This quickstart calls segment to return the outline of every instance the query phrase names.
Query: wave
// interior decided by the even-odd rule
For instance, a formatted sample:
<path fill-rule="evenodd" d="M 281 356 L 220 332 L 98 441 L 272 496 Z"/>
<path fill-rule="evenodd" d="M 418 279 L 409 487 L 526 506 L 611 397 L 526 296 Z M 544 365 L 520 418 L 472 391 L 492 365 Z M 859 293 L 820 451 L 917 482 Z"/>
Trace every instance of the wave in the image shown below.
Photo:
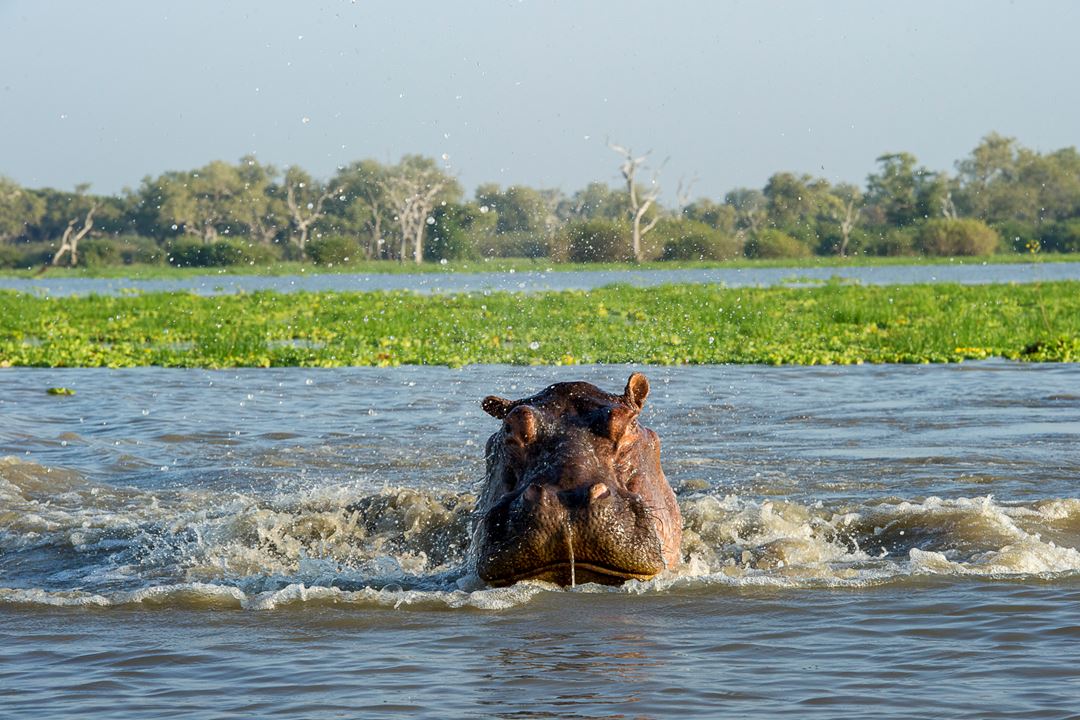
<path fill-rule="evenodd" d="M 0 605 L 276 608 L 304 605 L 500 609 L 528 602 L 539 593 L 562 590 L 542 583 L 522 583 L 506 589 L 487 589 L 468 569 L 467 556 L 473 495 L 469 491 L 386 488 L 374 492 L 356 482 L 286 490 L 239 492 L 191 488 L 147 490 L 96 483 L 80 474 L 11 458 L 0 458 Z M 614 588 L 581 585 L 575 592 L 666 592 L 686 588 L 813 587 L 863 587 L 930 577 L 1054 579 L 1080 574 L 1080 498 L 1052 498 L 1006 503 L 991 496 L 967 498 L 880 498 L 830 506 L 697 491 L 679 496 L 684 519 L 684 562 L 655 579 Z"/>

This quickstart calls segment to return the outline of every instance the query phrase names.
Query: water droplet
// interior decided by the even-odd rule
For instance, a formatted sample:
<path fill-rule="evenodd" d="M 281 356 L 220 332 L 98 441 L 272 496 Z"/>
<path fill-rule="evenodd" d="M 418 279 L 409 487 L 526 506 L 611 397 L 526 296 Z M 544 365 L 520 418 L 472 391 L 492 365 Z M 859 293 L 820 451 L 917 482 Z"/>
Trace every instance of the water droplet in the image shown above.
<path fill-rule="evenodd" d="M 435 218 L 429 216 L 426 221 L 428 225 L 434 225 L 435 223 Z"/>
<path fill-rule="evenodd" d="M 534 351 L 539 349 L 541 344 L 537 341 L 533 341 L 529 343 L 529 349 Z"/>
<path fill-rule="evenodd" d="M 485 213 L 489 212 L 489 208 L 487 205 L 483 205 L 479 208 L 481 213 Z"/>

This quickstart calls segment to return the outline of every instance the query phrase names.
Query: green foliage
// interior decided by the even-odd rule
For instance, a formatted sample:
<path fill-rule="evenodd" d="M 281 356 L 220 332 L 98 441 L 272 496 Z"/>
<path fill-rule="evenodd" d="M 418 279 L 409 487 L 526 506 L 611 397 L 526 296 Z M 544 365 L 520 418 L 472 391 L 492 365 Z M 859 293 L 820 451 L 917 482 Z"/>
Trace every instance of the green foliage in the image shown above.
<path fill-rule="evenodd" d="M 1072 253 L 1080 252 L 1080 218 L 1071 220 L 1049 224 L 1044 227 L 1039 237 L 1039 249 L 1049 252 Z"/>
<path fill-rule="evenodd" d="M 356 260 L 362 249 L 354 238 L 341 235 L 327 235 L 311 240 L 307 246 L 307 254 L 316 265 L 339 265 Z"/>
<path fill-rule="evenodd" d="M 436 208 L 432 214 L 435 222 L 428 225 L 428 238 L 424 249 L 425 259 L 435 261 L 450 260 L 477 259 L 482 253 L 481 248 L 485 240 L 493 234 L 497 219 L 495 213 L 473 203 L 460 204 L 454 203 L 447 203 Z"/>
<path fill-rule="evenodd" d="M 627 190 L 595 181 L 566 198 L 560 191 L 488 184 L 476 188 L 476 204 L 461 202 L 461 188 L 436 159 L 410 154 L 393 166 L 367 159 L 344 166 L 327 182 L 295 166 L 283 172 L 248 155 L 233 163 L 215 161 L 191 170 L 171 171 L 144 179 L 138 190 L 96 197 L 83 184 L 72 191 L 23 188 L 9 179 L 0 180 L 0 265 L 25 267 L 45 242 L 55 248 L 69 226 L 79 230 L 91 206 L 95 208 L 92 231 L 81 243 L 80 264 L 153 263 L 158 255 L 142 241 L 126 247 L 129 235 L 151 238 L 167 256 L 180 237 L 226 246 L 209 250 L 190 243 L 177 243 L 179 261 L 187 264 L 258 263 L 260 258 L 306 260 L 305 250 L 314 238 L 337 236 L 356 238 L 359 249 L 348 254 L 363 260 L 414 258 L 418 246 L 427 260 L 450 260 L 483 257 L 542 257 L 610 261 L 625 257 L 616 225 L 629 222 L 629 202 Z M 646 227 L 659 217 L 664 222 L 642 237 L 642 259 L 728 257 L 728 243 L 704 231 L 665 233 L 664 225 L 682 220 L 701 223 L 727 238 L 750 238 L 746 252 L 753 257 L 804 257 L 805 251 L 790 238 L 820 255 L 916 255 L 925 247 L 939 253 L 956 243 L 963 252 L 987 252 L 986 231 L 943 232 L 942 218 L 976 219 L 995 227 L 1013 251 L 1067 252 L 1079 249 L 1074 223 L 1080 222 L 1080 154 L 1073 146 L 1046 153 L 1023 147 L 1015 139 L 990 133 L 956 167 L 956 177 L 926 169 L 908 152 L 882 154 L 864 189 L 790 171 L 772 174 L 763 188 L 735 188 L 719 200 L 701 198 L 674 214 L 653 202 L 642 219 Z M 332 240 L 319 257 L 319 263 L 330 264 Z M 482 218 L 475 213 L 478 207 L 489 208 Z"/>
<path fill-rule="evenodd" d="M 646 238 L 662 248 L 661 260 L 727 260 L 742 256 L 743 252 L 743 243 L 733 235 L 717 230 L 702 222 L 686 219 L 680 220 L 666 219 L 660 221 Z"/>
<path fill-rule="evenodd" d="M 937 218 L 926 222 L 920 226 L 915 239 L 915 248 L 926 255 L 949 256 L 968 256 L 991 255 L 999 249 L 1001 240 L 997 232 L 981 221 L 973 219 L 957 219 Z"/>
<path fill-rule="evenodd" d="M 955 362 L 970 358 L 1002 357 L 1020 360 L 1080 361 L 1080 282 L 1031 285 L 960 285 L 864 286 L 833 284 L 810 288 L 728 288 L 700 285 L 641 288 L 618 286 L 593 290 L 526 294 L 427 295 L 412 293 L 256 293 L 208 297 L 180 293 L 49 298 L 0 290 L 0 366 L 176 366 L 197 367 L 439 364 L 710 363 L 817 364 L 877 362 Z"/>
<path fill-rule="evenodd" d="M 0 267 L 24 269 L 39 267 L 51 259 L 55 249 L 52 243 L 38 243 L 20 243 L 12 245 L 0 245 Z"/>
<path fill-rule="evenodd" d="M 478 242 L 480 256 L 487 258 L 543 258 L 551 256 L 552 250 L 552 239 L 550 235 L 523 231 L 491 234 L 485 234 Z"/>
<path fill-rule="evenodd" d="M 514 185 L 502 192 L 496 184 L 485 184 L 478 188 L 476 194 L 476 202 L 478 206 L 485 207 L 492 211 L 496 221 L 494 230 L 499 233 L 526 232 L 537 234 L 544 234 L 548 231 L 549 221 L 554 219 L 542 192 L 526 186 Z"/>
<path fill-rule="evenodd" d="M 622 222 L 602 219 L 568 222 L 553 241 L 552 256 L 556 261 L 585 262 L 629 262 L 632 258 L 631 238 L 630 229 Z"/>
<path fill-rule="evenodd" d="M 263 264 L 279 258 L 272 247 L 261 245 L 240 240 L 221 240 L 209 243 L 189 238 L 178 238 L 169 245 L 167 259 L 170 264 L 177 267 L 221 267 L 225 266 Z"/>
<path fill-rule="evenodd" d="M 737 212 L 735 207 L 729 204 L 719 203 L 712 200 L 703 198 L 692 202 L 683 209 L 682 215 L 685 219 L 703 223 L 716 230 L 728 235 L 735 235 L 737 230 Z"/>
<path fill-rule="evenodd" d="M 577 192 L 572 197 L 561 202 L 557 209 L 557 216 L 564 221 L 591 219 L 619 220 L 625 218 L 629 211 L 629 200 L 626 192 L 615 189 L 603 183 L 593 182 Z"/>
<path fill-rule="evenodd" d="M 24 254 L 24 250 L 18 246 L 0 244 L 0 268 L 14 268 L 29 267 L 23 262 Z"/>
<path fill-rule="evenodd" d="M 151 239 L 134 236 L 121 236 L 113 238 L 95 238 L 81 242 L 79 248 L 80 264 L 89 267 L 98 267 L 112 265 L 147 265 L 164 264 L 166 260 L 166 252 Z"/>
<path fill-rule="evenodd" d="M 1029 253 L 1041 250 L 1040 228 L 1033 223 L 1016 220 L 1009 220 L 997 223 L 992 226 L 1001 237 L 1003 246 L 1019 253 Z"/>
<path fill-rule="evenodd" d="M 864 249 L 865 254 L 886 257 L 911 257 L 917 255 L 916 242 L 918 231 L 916 225 L 900 228 L 893 228 L 889 227 L 879 228 L 877 232 L 871 235 Z"/>
<path fill-rule="evenodd" d="M 0 176 L 0 244 L 26 234 L 28 227 L 37 224 L 41 219 L 45 210 L 45 202 L 35 193 L 21 187 L 10 179 Z"/>
<path fill-rule="evenodd" d="M 758 232 L 750 237 L 745 250 L 747 257 L 756 258 L 800 258 L 809 257 L 812 253 L 808 246 L 794 237 L 780 230 L 774 229 L 766 229 Z"/>

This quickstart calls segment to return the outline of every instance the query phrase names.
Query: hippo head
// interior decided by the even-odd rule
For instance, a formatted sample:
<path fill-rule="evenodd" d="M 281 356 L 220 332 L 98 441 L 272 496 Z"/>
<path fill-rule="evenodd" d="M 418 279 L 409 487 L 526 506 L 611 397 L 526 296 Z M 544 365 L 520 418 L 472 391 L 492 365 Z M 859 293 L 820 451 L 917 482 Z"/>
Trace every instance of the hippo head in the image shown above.
<path fill-rule="evenodd" d="M 644 374 L 633 373 L 622 395 L 612 395 L 586 382 L 557 383 L 530 397 L 513 401 L 491 395 L 483 400 L 484 411 L 503 422 L 486 445 L 486 481 L 477 506 L 472 549 L 479 577 L 494 585 L 507 585 L 522 579 L 539 579 L 564 585 L 586 582 L 620 584 L 629 579 L 648 579 L 679 561 L 682 525 L 676 499 L 660 467 L 658 435 L 637 422 L 650 387 Z"/>

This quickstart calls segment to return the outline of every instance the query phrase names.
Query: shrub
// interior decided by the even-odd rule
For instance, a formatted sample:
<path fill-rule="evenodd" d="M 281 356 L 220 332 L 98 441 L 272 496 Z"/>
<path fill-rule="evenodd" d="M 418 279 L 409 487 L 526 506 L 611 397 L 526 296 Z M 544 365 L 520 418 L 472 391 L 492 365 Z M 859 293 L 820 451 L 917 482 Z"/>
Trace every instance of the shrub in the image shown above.
<path fill-rule="evenodd" d="M 1040 249 L 1049 252 L 1080 252 L 1080 219 L 1072 219 L 1067 221 L 1050 224 L 1044 227 L 1039 237 Z"/>
<path fill-rule="evenodd" d="M 192 238 L 176 238 L 168 247 L 168 260 L 172 265 L 180 267 L 218 267 L 245 264 L 269 264 L 279 258 L 273 247 L 240 240 L 220 240 L 210 243 Z"/>
<path fill-rule="evenodd" d="M 756 258 L 800 258 L 812 256 L 811 248 L 785 232 L 775 229 L 767 229 L 754 234 L 746 245 L 745 253 L 747 257 Z"/>
<path fill-rule="evenodd" d="M 741 256 L 743 252 L 743 243 L 735 237 L 713 228 L 702 222 L 691 220 L 664 220 L 659 223 L 647 237 L 660 244 L 662 248 L 661 259 L 666 260 L 726 260 Z"/>
<path fill-rule="evenodd" d="M 36 243 L 18 243 L 7 245 L 0 245 L 0 267 L 26 269 L 42 265 L 50 260 L 55 250 L 53 242 L 38 242 Z"/>
<path fill-rule="evenodd" d="M 1023 253 L 1028 253 L 1034 248 L 1041 245 L 1041 241 L 1038 227 L 1031 223 L 1014 220 L 1008 220 L 999 223 L 995 223 L 992 227 L 997 231 L 1005 247 L 1011 248 L 1014 252 Z"/>
<path fill-rule="evenodd" d="M 625 224 L 615 221 L 600 218 L 568 223 L 557 235 L 552 250 L 552 259 L 557 261 L 586 262 L 627 262 L 632 260 L 632 243 L 630 230 Z"/>
<path fill-rule="evenodd" d="M 975 256 L 992 254 L 1000 248 L 1001 240 L 997 232 L 980 220 L 967 218 L 961 219 L 935 218 L 924 223 L 919 227 L 916 237 L 916 248 L 927 255 L 944 256 Z"/>
<path fill-rule="evenodd" d="M 17 246 L 4 244 L 0 244 L 0 267 L 8 268 L 25 267 L 23 263 L 23 252 L 19 250 Z"/>
<path fill-rule="evenodd" d="M 890 228 L 879 234 L 872 236 L 868 241 L 865 247 L 866 254 L 881 256 L 912 256 L 918 254 L 915 241 L 917 228 L 910 226 L 899 228 Z"/>
<path fill-rule="evenodd" d="M 79 264 L 92 267 L 107 265 L 160 264 L 165 261 L 166 252 L 152 239 L 138 236 L 120 236 L 107 238 L 96 238 L 83 241 L 79 247 Z"/>
<path fill-rule="evenodd" d="M 484 257 L 514 257 L 537 258 L 547 257 L 551 254 L 552 246 L 551 238 L 547 235 L 529 231 L 513 231 L 490 234 L 485 234 L 477 243 L 479 254 Z"/>
<path fill-rule="evenodd" d="M 321 265 L 328 265 L 343 264 L 355 259 L 361 254 L 361 249 L 355 238 L 339 235 L 328 235 L 309 241 L 306 248 L 307 254 L 314 263 Z"/>

